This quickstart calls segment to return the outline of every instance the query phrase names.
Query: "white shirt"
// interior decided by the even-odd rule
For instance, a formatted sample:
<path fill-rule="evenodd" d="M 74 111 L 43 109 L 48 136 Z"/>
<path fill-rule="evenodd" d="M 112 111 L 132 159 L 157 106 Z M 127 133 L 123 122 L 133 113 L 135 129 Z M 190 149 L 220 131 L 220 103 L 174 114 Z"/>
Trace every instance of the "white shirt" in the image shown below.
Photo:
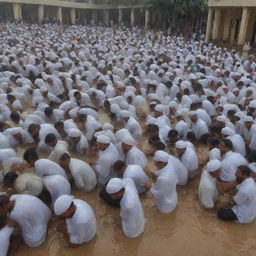
<path fill-rule="evenodd" d="M 126 236 L 130 238 L 134 238 L 139 236 L 144 230 L 144 226 L 145 222 L 144 213 L 138 194 L 135 184 L 133 180 L 129 178 L 127 178 L 122 180 L 125 184 L 125 191 L 122 199 L 120 203 L 120 209 L 121 207 L 120 215 L 122 219 L 122 225 L 123 231 Z"/>
<path fill-rule="evenodd" d="M 255 219 L 256 215 L 256 187 L 255 182 L 251 177 L 246 179 L 241 183 L 242 184 L 237 185 L 238 192 L 236 194 L 233 198 L 236 204 L 232 209 L 236 215 L 239 223 L 250 223 Z"/>
<path fill-rule="evenodd" d="M 85 162 L 81 160 L 72 158 L 71 159 L 69 166 L 70 171 L 75 182 L 75 186 L 79 189 L 83 189 L 84 191 L 88 192 L 92 190 L 96 187 L 97 181 L 96 175 L 95 174 L 92 168 Z"/>
<path fill-rule="evenodd" d="M 199 199 L 203 206 L 208 209 L 208 208 L 212 208 L 214 207 L 214 203 L 217 199 L 219 195 L 216 185 L 216 178 L 212 177 L 206 170 L 202 173 L 201 177 L 198 192 Z"/>
<path fill-rule="evenodd" d="M 12 195 L 10 200 L 15 200 L 15 204 L 14 207 L 9 214 L 9 217 L 14 220 L 19 224 L 23 238 L 24 242 L 30 247 L 36 247 L 42 244 L 46 238 L 47 232 L 47 225 L 51 215 L 50 211 L 46 205 L 42 201 L 36 197 L 29 195 Z"/>
<path fill-rule="evenodd" d="M 76 210 L 74 214 L 71 218 L 66 219 L 66 222 L 69 235 L 69 239 L 70 243 L 75 244 L 81 244 L 89 241 L 95 236 L 96 232 L 96 219 L 93 211 L 89 204 L 88 204 L 84 201 L 77 199 L 76 199 L 72 201 L 76 205 Z"/>
<path fill-rule="evenodd" d="M 161 169 L 156 173 L 158 177 L 156 182 L 150 191 L 152 193 L 156 200 L 156 205 L 160 212 L 165 213 L 170 213 L 176 208 L 178 197 L 177 199 L 176 185 L 178 181 L 175 170 L 173 168 L 171 164 L 167 164 L 164 168 Z"/>

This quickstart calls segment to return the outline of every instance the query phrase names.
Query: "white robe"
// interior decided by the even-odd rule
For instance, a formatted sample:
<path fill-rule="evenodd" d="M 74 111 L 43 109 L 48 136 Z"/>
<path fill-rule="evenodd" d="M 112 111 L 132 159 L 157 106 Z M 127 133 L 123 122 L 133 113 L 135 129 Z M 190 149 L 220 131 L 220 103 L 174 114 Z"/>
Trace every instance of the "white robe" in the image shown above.
<path fill-rule="evenodd" d="M 125 126 L 125 130 L 126 128 L 131 134 L 135 140 L 139 140 L 142 136 L 142 130 L 139 123 L 138 122 L 135 118 L 131 117 L 130 117 Z"/>
<path fill-rule="evenodd" d="M 193 178 L 198 168 L 198 159 L 197 155 L 193 149 L 189 148 L 187 148 L 183 155 L 182 155 L 180 160 L 184 165 L 187 168 L 188 172 L 188 176 L 189 178 Z"/>
<path fill-rule="evenodd" d="M 3 227 L 0 231 L 0 248 L 1 256 L 7 256 L 10 244 L 10 238 L 14 230 L 14 228 L 12 227 L 7 226 Z"/>
<path fill-rule="evenodd" d="M 130 238 L 134 238 L 139 236 L 139 235 L 143 233 L 144 229 L 145 220 L 144 216 L 144 212 L 141 204 L 135 184 L 133 180 L 129 178 L 125 178 L 127 179 L 123 179 L 125 190 L 123 197 L 120 203 L 120 214 L 122 221 L 122 225 L 123 231 L 126 236 Z"/>
<path fill-rule="evenodd" d="M 72 201 L 76 205 L 76 210 L 74 214 L 71 218 L 66 219 L 67 228 L 69 235 L 69 239 L 70 243 L 75 244 L 82 244 L 91 240 L 96 234 L 96 219 L 94 215 L 93 209 L 84 201 L 77 199 L 76 199 Z"/>
<path fill-rule="evenodd" d="M 174 169 L 171 164 L 167 164 L 166 166 L 158 171 L 157 172 L 157 180 L 154 185 L 150 190 L 150 191 L 153 195 L 156 201 L 156 205 L 160 212 L 165 213 L 171 213 L 176 207 L 178 199 L 177 196 L 176 185 L 178 181 L 175 170 Z"/>
<path fill-rule="evenodd" d="M 140 194 L 146 191 L 144 184 L 149 181 L 149 178 L 145 173 L 142 168 L 138 165 L 128 165 L 123 175 L 123 178 L 131 178 L 134 182 L 136 186 L 138 193 Z"/>
<path fill-rule="evenodd" d="M 84 191 L 88 192 L 92 190 L 96 187 L 97 181 L 96 175 L 95 174 L 92 168 L 85 162 L 81 160 L 72 158 L 71 159 L 69 166 L 70 171 L 75 182 L 75 186 L 79 189 L 83 189 Z"/>
<path fill-rule="evenodd" d="M 110 143 L 108 147 L 103 151 L 101 151 L 99 152 L 99 156 L 95 166 L 95 170 L 98 178 L 98 182 L 101 184 L 106 184 L 111 177 L 112 175 L 111 173 L 113 164 L 118 160 L 120 159 L 118 151 L 116 147 L 111 143 Z"/>
<path fill-rule="evenodd" d="M 177 180 L 177 185 L 186 185 L 188 180 L 188 171 L 184 164 L 177 158 L 171 155 L 170 154 L 170 158 L 169 162 L 173 167 L 177 176 L 178 182 Z"/>
<path fill-rule="evenodd" d="M 206 124 L 202 119 L 198 118 L 198 119 L 195 123 L 191 122 L 190 130 L 191 129 L 193 131 L 195 135 L 197 140 L 200 139 L 201 136 L 207 133 L 208 133 L 208 128 Z"/>
<path fill-rule="evenodd" d="M 126 162 L 127 165 L 139 165 L 143 170 L 147 164 L 147 159 L 144 153 L 141 151 L 135 146 L 134 145 L 128 153 L 127 153 L 125 162 Z"/>
<path fill-rule="evenodd" d="M 214 204 L 217 199 L 219 195 L 216 184 L 216 178 L 214 178 L 207 172 L 209 171 L 203 171 L 202 175 L 201 176 L 198 192 L 199 199 L 203 206 L 208 209 L 209 208 L 213 208 L 214 206 Z"/>
<path fill-rule="evenodd" d="M 46 238 L 47 232 L 47 225 L 49 220 L 51 216 L 51 213 L 47 206 L 38 198 L 30 195 L 12 195 L 10 200 L 15 200 L 15 204 L 14 207 L 9 214 L 9 217 L 14 220 L 19 224 L 23 238 L 24 242 L 30 247 L 36 247 L 42 244 Z"/>

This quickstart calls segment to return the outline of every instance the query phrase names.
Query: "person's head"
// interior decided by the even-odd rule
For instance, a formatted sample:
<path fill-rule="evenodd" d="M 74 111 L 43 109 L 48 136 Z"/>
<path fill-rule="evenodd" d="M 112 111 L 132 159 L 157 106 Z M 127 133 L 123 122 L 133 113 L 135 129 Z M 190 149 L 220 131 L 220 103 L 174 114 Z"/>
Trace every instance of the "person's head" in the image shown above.
<path fill-rule="evenodd" d="M 79 91 L 75 91 L 74 94 L 75 99 L 77 100 L 81 100 L 81 93 Z"/>
<path fill-rule="evenodd" d="M 104 135 L 99 135 L 97 138 L 97 148 L 102 151 L 108 148 L 110 144 L 110 138 Z"/>
<path fill-rule="evenodd" d="M 113 170 L 117 175 L 119 177 L 123 177 L 124 172 L 127 166 L 124 161 L 119 160 L 115 162 L 113 166 Z"/>
<path fill-rule="evenodd" d="M 5 175 L 3 179 L 3 182 L 4 186 L 8 188 L 12 187 L 14 183 L 18 177 L 18 174 L 15 172 L 9 172 L 6 174 Z"/>
<path fill-rule="evenodd" d="M 207 141 L 208 145 L 208 146 L 210 150 L 216 147 L 219 147 L 220 141 L 217 137 L 209 137 Z"/>
<path fill-rule="evenodd" d="M 5 216 L 11 208 L 13 205 L 14 201 L 10 201 L 10 196 L 8 195 L 0 195 L 0 216 Z"/>
<path fill-rule="evenodd" d="M 59 216 L 64 219 L 71 218 L 74 214 L 76 210 L 76 207 L 73 201 L 75 199 L 73 196 L 69 195 L 62 195 L 55 201 L 54 206 L 54 210 L 55 214 Z"/>
<path fill-rule="evenodd" d="M 127 154 L 132 148 L 132 147 L 136 145 L 136 141 L 130 136 L 126 135 L 122 138 L 121 143 L 122 141 L 121 146 L 121 147 L 124 153 Z"/>
<path fill-rule="evenodd" d="M 244 125 L 247 129 L 251 129 L 252 126 L 253 125 L 253 120 L 247 121 L 244 122 Z M 248 119 L 249 120 L 249 119 Z"/>
<path fill-rule="evenodd" d="M 48 134 L 47 134 L 45 138 L 45 142 L 48 146 L 53 147 L 55 147 L 57 143 L 58 140 L 57 139 L 56 135 L 52 133 Z"/>
<path fill-rule="evenodd" d="M 62 168 L 67 169 L 69 168 L 69 166 L 71 159 L 70 155 L 67 153 L 63 153 L 59 158 L 59 163 Z"/>
<path fill-rule="evenodd" d="M 228 139 L 225 139 L 221 141 L 220 144 L 220 150 L 222 155 L 224 155 L 226 153 L 230 151 L 232 151 L 233 147 L 233 146 L 232 142 Z"/>
<path fill-rule="evenodd" d="M 68 136 L 70 137 L 72 142 L 75 144 L 76 144 L 80 141 L 81 137 L 81 133 L 78 129 L 74 128 L 70 129 Z"/>
<path fill-rule="evenodd" d="M 45 115 L 49 118 L 51 118 L 51 117 L 53 114 L 53 109 L 50 107 L 46 107 L 44 111 Z"/>
<path fill-rule="evenodd" d="M 215 178 L 219 178 L 221 167 L 221 162 L 219 160 L 215 159 L 214 160 L 210 160 L 207 164 L 207 168 L 206 169 L 211 176 Z"/>
<path fill-rule="evenodd" d="M 166 167 L 169 161 L 170 157 L 170 156 L 167 152 L 160 150 L 159 150 L 155 152 L 154 157 L 153 159 L 155 164 L 158 169 L 159 170 L 165 167 L 165 165 Z"/>
<path fill-rule="evenodd" d="M 32 167 L 33 167 L 35 163 L 39 158 L 37 153 L 35 149 L 31 148 L 27 149 L 24 153 L 23 157 L 26 162 Z"/>
<path fill-rule="evenodd" d="M 154 153 L 159 150 L 163 150 L 164 151 L 166 147 L 165 147 L 164 143 L 159 140 L 154 141 L 151 145 L 152 149 L 153 149 L 153 153 Z"/>
<path fill-rule="evenodd" d="M 177 130 L 170 130 L 168 133 L 168 138 L 170 143 L 172 143 L 172 144 L 177 142 L 180 138 L 179 139 L 179 134 Z"/>
<path fill-rule="evenodd" d="M 185 141 L 180 140 L 176 142 L 175 145 L 176 151 L 180 158 L 183 154 L 184 154 L 187 148 L 187 145 Z"/>
<path fill-rule="evenodd" d="M 199 142 L 205 145 L 207 145 L 208 141 L 209 138 L 213 137 L 213 135 L 209 133 L 205 133 L 207 134 L 203 134 L 199 139 Z"/>
<path fill-rule="evenodd" d="M 236 171 L 236 180 L 238 184 L 240 184 L 246 179 L 250 177 L 252 172 L 250 168 L 249 167 L 245 165 L 242 165 L 238 167 Z"/>
<path fill-rule="evenodd" d="M 64 131 L 64 122 L 62 121 L 57 121 L 54 125 L 54 126 L 58 132 L 60 132 Z"/>
<path fill-rule="evenodd" d="M 15 96 L 11 95 L 12 94 L 7 94 L 7 100 L 11 103 L 12 103 L 16 100 Z"/>
<path fill-rule="evenodd" d="M 28 132 L 32 135 L 30 136 L 34 136 L 32 137 L 39 135 L 40 127 L 40 125 L 34 124 L 30 124 L 28 128 Z"/>
<path fill-rule="evenodd" d="M 195 123 L 196 121 L 197 123 L 198 118 L 197 114 L 194 112 L 193 111 L 190 115 L 190 118 L 191 122 Z"/>
<path fill-rule="evenodd" d="M 196 137 L 194 132 L 191 131 L 187 133 L 187 140 L 192 143 L 194 144 L 196 141 Z"/>
<path fill-rule="evenodd" d="M 150 137 L 155 136 L 159 136 L 159 129 L 158 125 L 154 124 L 148 124 L 147 127 L 147 132 Z"/>
<path fill-rule="evenodd" d="M 132 148 L 134 146 L 124 143 L 122 143 L 121 146 L 124 153 L 128 153 Z"/>
<path fill-rule="evenodd" d="M 17 125 L 20 121 L 20 114 L 16 112 L 12 112 L 10 116 L 12 121 L 16 123 Z"/>
<path fill-rule="evenodd" d="M 83 123 L 87 121 L 87 115 L 85 114 L 79 114 L 78 119 L 79 122 Z"/>
<path fill-rule="evenodd" d="M 121 199 L 123 196 L 125 192 L 125 188 L 123 182 L 120 178 L 112 178 L 108 183 L 106 187 L 106 191 L 112 199 Z"/>
<path fill-rule="evenodd" d="M 43 202 L 47 205 L 49 206 L 52 205 L 52 197 L 49 191 L 45 188 L 43 188 L 41 192 L 37 197 Z"/>

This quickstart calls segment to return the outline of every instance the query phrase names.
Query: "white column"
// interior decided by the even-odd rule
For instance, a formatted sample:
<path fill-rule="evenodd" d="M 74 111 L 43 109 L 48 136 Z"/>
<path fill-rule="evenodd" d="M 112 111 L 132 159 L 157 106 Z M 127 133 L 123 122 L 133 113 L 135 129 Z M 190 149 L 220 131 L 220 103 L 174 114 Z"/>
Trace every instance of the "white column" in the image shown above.
<path fill-rule="evenodd" d="M 123 11 L 120 7 L 119 10 L 119 15 L 118 19 L 119 25 L 123 22 Z"/>
<path fill-rule="evenodd" d="M 72 8 L 70 13 L 71 17 L 71 23 L 73 26 L 76 22 L 76 10 L 73 8 Z"/>
<path fill-rule="evenodd" d="M 206 32 L 206 40 L 205 40 L 207 44 L 210 40 L 212 35 L 212 29 L 213 13 L 213 9 L 211 6 L 208 11 L 207 27 Z"/>
<path fill-rule="evenodd" d="M 150 16 L 150 13 L 148 9 L 146 9 L 145 12 L 145 29 L 148 29 Z"/>
<path fill-rule="evenodd" d="M 244 7 L 243 10 L 242 18 L 240 27 L 239 32 L 238 41 L 238 45 L 243 45 L 245 43 L 246 39 L 246 38 L 248 27 L 250 15 L 250 9 L 248 7 Z"/>
<path fill-rule="evenodd" d="M 41 21 L 43 20 L 44 16 L 44 6 L 43 5 L 39 5 L 38 8 L 38 20 Z"/>
<path fill-rule="evenodd" d="M 219 39 L 220 30 L 221 22 L 221 10 L 220 8 L 216 8 L 215 11 L 214 27 L 213 28 L 213 39 L 215 40 Z"/>
<path fill-rule="evenodd" d="M 58 19 L 61 24 L 62 22 L 62 7 L 58 7 L 57 12 L 57 21 Z"/>
<path fill-rule="evenodd" d="M 21 6 L 20 4 L 14 3 L 13 6 L 13 15 L 15 20 L 19 20 L 22 19 L 22 15 Z"/>
<path fill-rule="evenodd" d="M 131 9 L 131 25 L 133 28 L 135 21 L 135 13 L 134 9 Z"/>

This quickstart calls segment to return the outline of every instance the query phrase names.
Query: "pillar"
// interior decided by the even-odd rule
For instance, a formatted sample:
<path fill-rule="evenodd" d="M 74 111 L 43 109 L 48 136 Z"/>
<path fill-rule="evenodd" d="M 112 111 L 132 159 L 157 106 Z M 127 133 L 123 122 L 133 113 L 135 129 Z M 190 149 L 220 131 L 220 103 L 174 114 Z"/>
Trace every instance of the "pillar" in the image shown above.
<path fill-rule="evenodd" d="M 71 23 L 72 25 L 76 24 L 76 10 L 73 8 L 72 8 L 70 13 L 71 17 Z"/>
<path fill-rule="evenodd" d="M 105 10 L 104 13 L 104 21 L 106 26 L 109 26 L 109 10 Z"/>
<path fill-rule="evenodd" d="M 14 20 L 18 20 L 22 19 L 22 15 L 21 6 L 20 4 L 14 3 L 13 6 L 13 12 Z"/>
<path fill-rule="evenodd" d="M 219 39 L 220 30 L 221 24 L 221 9 L 219 8 L 215 8 L 215 16 L 213 30 L 213 40 L 215 40 Z"/>
<path fill-rule="evenodd" d="M 231 26 L 231 17 L 230 12 L 231 11 L 227 10 L 226 9 L 224 22 L 223 37 L 223 41 L 228 41 L 229 39 L 230 32 Z"/>
<path fill-rule="evenodd" d="M 245 43 L 246 39 L 246 38 L 248 27 L 250 15 L 250 9 L 248 7 L 244 7 L 243 10 L 242 18 L 239 31 L 238 41 L 238 45 L 243 45 Z"/>
<path fill-rule="evenodd" d="M 62 7 L 58 7 L 57 12 L 57 21 L 58 19 L 61 24 L 62 22 Z"/>
<path fill-rule="evenodd" d="M 123 22 L 123 11 L 120 7 L 119 10 L 119 15 L 118 19 L 119 25 Z"/>
<path fill-rule="evenodd" d="M 135 23 L 135 14 L 134 9 L 131 9 L 131 26 L 133 27 Z"/>
<path fill-rule="evenodd" d="M 146 9 L 145 12 L 145 29 L 148 29 L 149 25 L 150 13 L 148 9 Z"/>
<path fill-rule="evenodd" d="M 39 5 L 38 8 L 38 20 L 41 21 L 44 19 L 44 6 L 43 5 Z"/>
<path fill-rule="evenodd" d="M 210 40 L 212 35 L 212 30 L 213 14 L 213 9 L 211 6 L 208 11 L 207 27 L 206 32 L 206 38 L 205 40 L 207 44 Z"/>

